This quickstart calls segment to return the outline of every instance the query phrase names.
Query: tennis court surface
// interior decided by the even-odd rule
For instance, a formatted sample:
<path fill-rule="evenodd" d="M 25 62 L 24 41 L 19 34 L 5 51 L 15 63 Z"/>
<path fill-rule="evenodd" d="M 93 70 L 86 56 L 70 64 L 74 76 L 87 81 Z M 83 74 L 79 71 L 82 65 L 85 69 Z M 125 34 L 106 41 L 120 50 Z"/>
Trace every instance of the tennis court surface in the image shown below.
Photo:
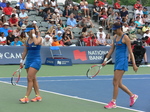
<path fill-rule="evenodd" d="M 2 72 L 1 73 L 0 81 L 1 91 L 0 90 L 1 97 L 0 108 L 0 112 L 13 112 L 20 111 L 25 112 L 29 111 L 34 112 L 41 112 L 41 111 L 45 112 L 49 111 L 54 112 L 149 112 L 150 108 L 149 103 L 150 99 L 149 95 L 150 93 L 149 89 L 150 85 L 150 75 L 147 74 L 149 68 L 139 68 L 138 74 L 127 75 L 127 73 L 132 74 L 133 69 L 129 66 L 129 70 L 123 78 L 123 82 L 130 90 L 139 95 L 139 97 L 136 103 L 133 107 L 129 107 L 129 96 L 120 90 L 117 102 L 118 107 L 115 109 L 104 109 L 103 106 L 111 100 L 112 94 L 112 79 L 113 75 L 111 75 L 113 72 L 113 66 L 109 65 L 103 68 L 103 71 L 99 75 L 92 79 L 88 79 L 85 75 L 85 73 L 90 64 L 86 65 L 74 65 L 69 67 L 65 67 L 43 66 L 41 70 L 38 74 L 38 80 L 41 92 L 41 96 L 43 97 L 43 102 L 30 102 L 27 104 L 21 104 L 18 99 L 24 96 L 26 89 L 26 85 L 25 70 L 23 70 L 22 76 L 18 85 L 13 87 L 10 83 L 10 77 L 11 77 L 10 73 L 18 67 L 17 65 L 1 66 L 0 68 Z M 30 99 L 34 97 L 34 92 L 31 93 Z M 8 68 L 7 72 L 2 68 Z M 145 74 L 140 74 L 143 72 Z"/>

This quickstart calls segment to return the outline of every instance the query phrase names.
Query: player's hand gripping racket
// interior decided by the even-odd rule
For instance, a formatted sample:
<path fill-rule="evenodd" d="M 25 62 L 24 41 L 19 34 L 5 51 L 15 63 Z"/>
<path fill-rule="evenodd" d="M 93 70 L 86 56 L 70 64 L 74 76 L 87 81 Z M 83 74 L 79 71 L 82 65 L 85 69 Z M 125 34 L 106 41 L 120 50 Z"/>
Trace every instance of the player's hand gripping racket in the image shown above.
<path fill-rule="evenodd" d="M 103 65 L 101 64 L 98 65 L 94 65 L 90 67 L 87 71 L 86 76 L 91 79 L 92 78 L 93 78 L 97 75 L 99 75 L 97 74 L 101 71 L 99 70 L 103 68 Z M 106 64 L 110 62 L 112 59 L 113 58 L 109 59 L 106 63 Z"/>
<path fill-rule="evenodd" d="M 17 69 L 12 75 L 11 80 L 12 85 L 15 85 L 19 82 L 22 68 Z"/>

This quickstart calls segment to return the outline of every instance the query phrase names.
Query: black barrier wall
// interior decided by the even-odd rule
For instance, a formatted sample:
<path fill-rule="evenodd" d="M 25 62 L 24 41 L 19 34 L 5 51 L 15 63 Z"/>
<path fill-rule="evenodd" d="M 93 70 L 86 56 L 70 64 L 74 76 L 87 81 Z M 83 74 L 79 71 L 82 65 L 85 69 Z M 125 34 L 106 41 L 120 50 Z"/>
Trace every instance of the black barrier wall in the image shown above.
<path fill-rule="evenodd" d="M 97 63 L 101 63 L 103 59 L 105 54 L 109 52 L 110 47 L 104 46 L 100 46 L 90 47 L 86 46 L 80 47 L 75 46 L 77 47 L 60 47 L 62 53 L 64 58 L 69 58 L 71 59 L 73 64 L 84 64 Z M 20 60 L 23 50 L 24 47 L 22 46 L 1 46 L 0 49 L 0 64 L 19 64 Z M 44 64 L 47 57 L 51 57 L 51 55 L 49 47 L 42 46 L 41 50 L 41 54 L 42 64 Z M 150 47 L 146 47 L 146 51 L 148 60 L 149 63 L 150 61 Z M 112 56 L 113 59 L 114 55 L 114 53 Z M 114 63 L 114 60 L 113 61 Z"/>

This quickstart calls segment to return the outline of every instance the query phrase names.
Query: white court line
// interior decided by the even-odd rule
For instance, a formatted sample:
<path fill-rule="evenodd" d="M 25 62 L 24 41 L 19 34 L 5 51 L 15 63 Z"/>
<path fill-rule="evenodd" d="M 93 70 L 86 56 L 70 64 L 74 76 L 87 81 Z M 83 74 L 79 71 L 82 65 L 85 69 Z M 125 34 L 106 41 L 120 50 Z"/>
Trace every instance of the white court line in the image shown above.
<path fill-rule="evenodd" d="M 61 96 L 69 97 L 70 98 L 77 99 L 90 102 L 101 104 L 106 105 L 107 103 L 96 101 L 88 99 L 82 98 L 76 96 L 72 96 L 59 93 L 50 91 L 48 91 L 40 89 L 40 91 L 53 94 Z M 144 112 L 144 111 L 133 109 L 128 108 L 120 106 L 116 106 L 119 108 L 133 111 L 138 112 Z M 10 83 L 2 81 L 0 81 L 1 83 L 10 84 Z M 25 87 L 26 89 L 26 86 L 20 85 L 15 85 L 21 87 Z"/>

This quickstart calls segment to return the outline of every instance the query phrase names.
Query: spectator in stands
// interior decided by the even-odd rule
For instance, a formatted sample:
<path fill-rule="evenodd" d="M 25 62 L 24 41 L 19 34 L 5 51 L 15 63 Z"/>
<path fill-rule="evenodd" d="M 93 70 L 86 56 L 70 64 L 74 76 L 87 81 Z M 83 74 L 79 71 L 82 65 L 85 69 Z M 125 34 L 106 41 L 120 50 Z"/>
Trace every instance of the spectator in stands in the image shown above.
<path fill-rule="evenodd" d="M 9 23 L 11 27 L 16 26 L 14 27 L 18 27 L 18 17 L 17 19 L 15 14 L 13 14 L 9 20 Z"/>
<path fill-rule="evenodd" d="M 98 16 L 101 10 L 102 9 L 98 6 L 98 2 L 96 2 L 94 7 L 93 8 L 94 15 L 96 20 Z"/>
<path fill-rule="evenodd" d="M 139 7 L 135 10 L 134 15 L 135 13 L 135 18 L 140 15 L 140 18 L 144 17 L 143 16 L 143 12 L 142 7 Z"/>
<path fill-rule="evenodd" d="M 53 37 L 52 47 L 53 46 L 62 46 L 57 39 L 57 37 Z"/>
<path fill-rule="evenodd" d="M 140 4 L 140 0 L 137 0 L 135 4 L 134 5 L 134 10 L 137 10 L 139 8 L 137 7 L 142 7 L 142 4 Z"/>
<path fill-rule="evenodd" d="M 6 0 L 2 0 L 2 2 L 0 4 L 0 8 L 2 11 L 5 6 L 6 8 Z"/>
<path fill-rule="evenodd" d="M 112 7 L 108 7 L 108 8 L 107 12 L 108 16 L 112 14 L 114 12 Z"/>
<path fill-rule="evenodd" d="M 143 9 L 143 13 L 144 15 L 148 15 L 149 13 L 147 8 L 145 6 Z"/>
<path fill-rule="evenodd" d="M 35 2 L 36 9 L 39 9 L 39 7 L 42 7 L 43 0 L 34 0 Z"/>
<path fill-rule="evenodd" d="M 50 2 L 50 6 L 54 8 L 56 8 L 58 6 L 56 1 L 55 0 L 51 0 Z"/>
<path fill-rule="evenodd" d="M 142 33 L 142 29 L 143 27 L 141 23 L 140 22 L 140 16 L 137 16 L 135 22 L 137 30 L 137 33 L 141 34 Z"/>
<path fill-rule="evenodd" d="M 7 45 L 10 45 L 12 41 L 14 41 L 15 36 L 13 34 L 13 30 L 8 30 L 8 36 L 6 37 L 7 39 Z"/>
<path fill-rule="evenodd" d="M 42 46 L 52 46 L 53 39 L 52 38 L 49 34 L 46 34 L 44 40 L 43 38 Z"/>
<path fill-rule="evenodd" d="M 127 23 L 125 21 L 122 25 L 122 30 L 124 34 L 125 32 L 128 36 L 129 32 L 129 27 Z"/>
<path fill-rule="evenodd" d="M 26 9 L 25 2 L 24 4 L 23 0 L 18 0 L 20 1 L 16 4 L 19 4 L 20 8 L 20 10 L 24 9 L 25 10 Z"/>
<path fill-rule="evenodd" d="M 13 43 L 12 41 L 10 45 L 13 46 L 23 46 L 24 45 L 20 40 L 19 42 L 19 37 L 15 37 Z"/>
<path fill-rule="evenodd" d="M 28 19 L 28 16 L 26 12 L 25 13 L 25 9 L 21 9 L 21 12 L 19 14 L 20 21 L 19 25 L 22 26 L 23 22 L 27 19 Z"/>
<path fill-rule="evenodd" d="M 74 5 L 72 11 L 71 9 L 71 13 L 73 13 L 76 17 L 78 15 L 79 11 L 79 9 L 77 5 Z M 81 10 L 80 12 L 82 13 Z"/>
<path fill-rule="evenodd" d="M 78 22 L 78 27 L 81 28 L 88 27 L 86 26 L 87 24 L 87 20 L 84 16 L 81 21 Z"/>
<path fill-rule="evenodd" d="M 147 37 L 146 36 L 150 37 L 150 30 L 148 29 L 146 29 L 145 34 L 144 32 L 143 37 Z"/>
<path fill-rule="evenodd" d="M 146 39 L 145 43 L 146 41 L 147 46 L 150 46 L 150 37 L 146 36 L 145 39 Z"/>
<path fill-rule="evenodd" d="M 11 15 L 15 14 L 17 16 L 15 17 L 19 19 L 19 17 L 16 9 L 14 7 L 11 14 Z"/>
<path fill-rule="evenodd" d="M 85 0 L 81 0 L 80 5 L 80 9 L 83 10 L 85 16 L 86 18 L 89 14 L 88 2 Z"/>
<path fill-rule="evenodd" d="M 5 37 L 9 36 L 8 35 L 8 33 L 9 27 L 8 29 L 9 24 L 8 23 L 4 23 L 3 25 L 4 26 L 0 28 L 0 32 L 3 32 Z"/>
<path fill-rule="evenodd" d="M 24 20 L 22 27 L 23 25 L 28 26 L 29 25 L 27 18 L 26 20 Z"/>
<path fill-rule="evenodd" d="M 100 32 L 97 38 L 98 42 L 99 42 L 99 46 L 105 46 L 106 44 L 106 39 L 104 37 L 102 32 Z M 106 38 L 106 35 L 105 36 Z"/>
<path fill-rule="evenodd" d="M 67 20 L 67 24 L 66 22 L 67 26 L 69 26 L 73 28 L 75 28 L 77 24 L 76 19 L 74 19 L 74 15 L 75 14 L 71 13 Z"/>
<path fill-rule="evenodd" d="M 108 17 L 107 13 L 105 9 L 106 8 L 102 8 L 100 13 L 99 14 L 100 21 L 102 22 L 102 26 L 105 26 L 106 21 Z"/>
<path fill-rule="evenodd" d="M 5 36 L 4 37 L 4 32 L 0 32 L 0 46 L 3 46 L 7 45 L 7 40 Z"/>
<path fill-rule="evenodd" d="M 11 6 L 10 8 L 10 3 L 8 1 L 6 4 L 6 7 L 3 8 L 3 13 L 6 15 L 10 16 L 12 13 L 13 8 Z"/>
<path fill-rule="evenodd" d="M 129 25 L 129 37 L 131 41 L 132 42 L 137 40 L 137 37 L 135 33 L 136 33 L 136 26 L 134 22 L 131 22 Z"/>
<path fill-rule="evenodd" d="M 27 39 L 25 32 L 21 32 L 20 37 L 21 38 L 19 38 L 22 43 L 25 44 L 25 43 Z"/>
<path fill-rule="evenodd" d="M 48 0 L 43 0 L 42 5 L 43 3 L 43 7 L 45 7 L 49 8 L 50 6 L 50 1 Z"/>
<path fill-rule="evenodd" d="M 65 32 L 65 33 L 70 39 L 74 39 L 74 37 L 73 33 L 70 29 L 66 29 Z"/>
<path fill-rule="evenodd" d="M 80 12 L 79 10 L 78 13 L 75 17 L 76 21 L 78 22 L 82 20 L 83 19 L 82 14 L 81 10 Z"/>
<path fill-rule="evenodd" d="M 123 26 L 124 23 L 128 23 L 128 21 L 127 17 L 122 17 L 121 23 Z"/>
<path fill-rule="evenodd" d="M 69 17 L 70 13 L 71 15 L 70 7 L 69 6 L 65 6 L 65 8 L 63 12 L 63 16 L 65 17 Z"/>
<path fill-rule="evenodd" d="M 0 19 L 0 28 L 3 27 L 3 23 Z"/>
<path fill-rule="evenodd" d="M 103 31 L 103 27 L 101 25 L 99 28 L 99 32 L 98 30 L 96 37 L 97 35 L 98 42 L 99 40 L 100 45 L 105 45 L 106 44 L 105 40 L 106 36 L 105 32 Z"/>
<path fill-rule="evenodd" d="M 25 28 L 26 30 L 26 25 L 24 24 L 20 27 L 22 28 L 18 27 L 18 31 L 19 30 L 22 32 L 24 32 Z"/>
<path fill-rule="evenodd" d="M 70 37 L 65 33 L 63 33 L 62 40 L 62 41 L 65 46 L 69 46 L 73 44 L 72 43 Z"/>
<path fill-rule="evenodd" d="M 20 37 L 21 31 L 20 33 L 21 29 L 20 27 L 17 27 L 17 29 L 13 30 L 13 35 L 16 37 Z M 23 27 L 22 26 L 22 28 L 23 28 Z"/>
<path fill-rule="evenodd" d="M 60 32 L 61 30 L 62 34 L 65 32 L 61 25 L 59 24 L 57 24 L 57 28 L 55 29 L 56 33 L 57 36 L 59 30 Z"/>
<path fill-rule="evenodd" d="M 119 9 L 120 10 L 121 9 L 120 0 L 117 0 L 115 4 L 114 2 L 114 9 Z"/>
<path fill-rule="evenodd" d="M 112 11 L 111 15 L 108 16 L 107 21 L 107 26 L 108 30 L 111 30 L 112 26 L 114 23 L 116 19 L 115 13 L 113 12 Z"/>
<path fill-rule="evenodd" d="M 143 24 L 147 23 L 145 22 L 150 22 L 150 18 L 149 20 L 148 15 L 144 14 L 142 20 L 143 20 Z"/>
<path fill-rule="evenodd" d="M 60 41 L 62 40 L 62 35 L 64 34 L 60 31 L 58 31 L 55 37 L 57 37 L 57 40 Z"/>
<path fill-rule="evenodd" d="M 61 18 L 63 15 L 63 11 L 59 8 L 61 7 L 59 7 L 55 9 L 55 13 L 57 9 L 57 12 Z"/>
<path fill-rule="evenodd" d="M 120 12 L 121 17 L 126 17 L 127 19 L 128 13 L 128 12 L 126 8 L 124 7 L 122 7 L 122 10 Z"/>
<path fill-rule="evenodd" d="M 93 36 L 95 35 L 91 33 L 90 37 L 88 37 L 88 41 L 86 46 L 98 46 L 99 44 L 99 43 L 95 36 Z"/>
<path fill-rule="evenodd" d="M 145 24 L 142 29 L 142 32 L 145 33 L 147 29 L 150 30 L 149 23 L 147 22 L 145 22 Z"/>
<path fill-rule="evenodd" d="M 25 8 L 27 11 L 31 11 L 34 10 L 34 6 L 32 2 L 30 1 L 32 0 L 27 0 L 25 3 Z"/>
<path fill-rule="evenodd" d="M 107 11 L 108 7 L 108 3 L 107 0 L 103 0 L 105 10 L 106 9 Z"/>
<path fill-rule="evenodd" d="M 50 21 L 52 17 L 52 13 L 51 13 L 50 9 L 48 10 L 47 11 L 44 15 L 44 20 L 45 22 Z"/>
<path fill-rule="evenodd" d="M 100 8 L 104 8 L 104 4 L 105 6 L 104 2 L 100 1 L 98 1 L 98 5 Z"/>
<path fill-rule="evenodd" d="M 72 9 L 74 5 L 73 0 L 65 0 L 65 6 L 69 6 L 70 8 L 71 9 Z"/>
<path fill-rule="evenodd" d="M 86 46 L 86 43 L 84 41 L 84 37 L 81 35 L 78 40 L 76 44 L 76 46 Z"/>
<path fill-rule="evenodd" d="M 5 24 L 6 20 L 5 14 L 2 14 L 0 20 L 1 20 L 3 24 L 4 22 Z"/>
<path fill-rule="evenodd" d="M 90 16 L 87 16 L 86 24 L 87 28 L 93 28 L 94 26 L 93 22 L 92 21 Z"/>
<path fill-rule="evenodd" d="M 52 27 L 52 26 L 56 27 L 55 20 L 53 19 L 52 18 L 49 22 L 51 23 L 48 25 L 48 29 Z"/>
<path fill-rule="evenodd" d="M 106 35 L 106 46 L 111 46 L 113 44 L 113 40 L 111 38 L 109 33 L 107 34 Z"/>

